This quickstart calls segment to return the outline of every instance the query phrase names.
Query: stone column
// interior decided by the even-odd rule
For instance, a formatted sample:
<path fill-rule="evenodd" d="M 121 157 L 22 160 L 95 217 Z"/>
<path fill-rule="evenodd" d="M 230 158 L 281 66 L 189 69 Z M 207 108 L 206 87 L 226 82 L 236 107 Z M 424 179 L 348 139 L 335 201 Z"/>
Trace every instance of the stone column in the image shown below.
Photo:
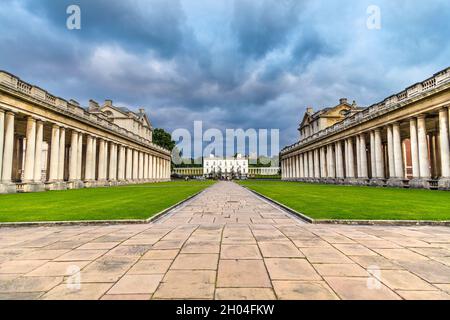
<path fill-rule="evenodd" d="M 83 133 L 80 132 L 78 135 L 78 139 L 77 158 L 77 180 L 81 180 L 82 176 L 82 161 L 83 143 Z"/>
<path fill-rule="evenodd" d="M 146 152 L 144 155 L 144 180 L 148 180 L 148 155 Z"/>
<path fill-rule="evenodd" d="M 109 142 L 107 141 L 105 141 L 105 157 L 104 172 L 105 180 L 109 180 L 109 165 L 110 153 Z"/>
<path fill-rule="evenodd" d="M 360 141 L 360 137 L 358 134 L 355 138 L 356 145 L 355 143 L 356 149 L 356 167 L 357 171 L 356 172 L 356 176 L 357 178 L 361 178 L 361 154 Z"/>
<path fill-rule="evenodd" d="M 427 133 L 426 130 L 425 115 L 421 115 L 417 118 L 418 136 L 419 163 L 420 173 L 420 178 L 427 180 L 431 178 L 430 169 L 430 165 L 428 151 Z"/>
<path fill-rule="evenodd" d="M 159 159 L 156 155 L 155 157 L 155 180 L 158 181 L 159 179 Z"/>
<path fill-rule="evenodd" d="M 284 164 L 284 178 L 287 179 L 288 179 L 288 171 L 287 173 L 288 169 L 287 162 L 287 158 L 284 158 L 283 162 Z"/>
<path fill-rule="evenodd" d="M 324 147 L 320 147 L 319 149 L 319 153 L 320 169 L 320 177 L 322 178 L 326 178 L 326 165 L 325 152 Z"/>
<path fill-rule="evenodd" d="M 375 152 L 375 136 L 374 131 L 371 131 L 370 134 L 370 156 L 371 174 L 371 178 L 374 179 L 377 177 L 376 167 Z"/>
<path fill-rule="evenodd" d="M 285 178 L 290 179 L 290 160 L 289 156 L 286 160 L 286 161 L 287 170 L 286 168 L 287 177 Z"/>
<path fill-rule="evenodd" d="M 439 125 L 440 143 L 441 171 L 442 175 L 439 181 L 439 189 L 444 190 L 450 190 L 450 154 L 449 131 L 449 111 L 446 107 L 439 110 Z"/>
<path fill-rule="evenodd" d="M 377 129 L 374 130 L 375 150 L 375 157 L 377 177 L 379 179 L 384 179 L 384 165 L 383 154 L 382 145 L 381 134 L 381 130 L 377 128 Z"/>
<path fill-rule="evenodd" d="M 417 122 L 416 118 L 412 118 L 411 120 L 410 118 L 410 133 L 411 151 L 412 167 L 412 171 L 413 179 L 417 179 L 420 178 L 419 157 L 418 147 L 417 126 Z"/>
<path fill-rule="evenodd" d="M 127 146 L 126 155 L 126 180 L 132 180 L 133 165 L 133 161 L 132 150 L 128 147 Z"/>
<path fill-rule="evenodd" d="M 36 138 L 36 120 L 30 116 L 27 118 L 26 135 L 26 149 L 25 154 L 24 177 L 24 183 L 32 183 L 34 179 L 35 156 Z"/>
<path fill-rule="evenodd" d="M 114 163 L 113 178 L 114 180 L 118 180 L 118 144 L 114 144 Z"/>
<path fill-rule="evenodd" d="M 295 156 L 293 156 L 291 157 L 292 173 L 292 179 L 295 179 L 297 174 L 296 169 L 295 160 Z"/>
<path fill-rule="evenodd" d="M 149 179 L 151 180 L 154 178 L 153 173 L 154 175 L 153 166 L 153 156 L 151 155 L 149 155 Z"/>
<path fill-rule="evenodd" d="M 335 148 L 336 164 L 336 174 L 337 178 L 341 179 L 344 178 L 344 167 L 342 150 L 342 146 L 341 142 L 336 142 Z"/>
<path fill-rule="evenodd" d="M 106 141 L 102 139 L 102 140 L 99 141 L 99 151 L 98 170 L 98 180 L 101 181 L 105 181 L 106 179 L 106 166 L 105 168 L 106 160 Z"/>
<path fill-rule="evenodd" d="M 93 162 L 92 167 L 92 178 L 95 182 L 97 179 L 97 138 L 95 137 L 93 137 L 93 154 L 92 158 Z"/>
<path fill-rule="evenodd" d="M 5 184 L 10 184 L 12 179 L 12 167 L 13 159 L 14 137 L 14 125 L 15 117 L 13 112 L 7 111 L 5 115 L 5 131 L 4 138 L 3 157 L 2 166 L 3 164 L 2 173 L 2 182 Z M 15 192 L 15 186 L 14 189 Z"/>
<path fill-rule="evenodd" d="M 171 180 L 172 169 L 171 164 L 171 159 L 167 160 L 167 175 L 166 179 Z M 245 174 L 248 174 L 248 172 L 245 172 Z"/>
<path fill-rule="evenodd" d="M 118 180 L 121 181 L 125 180 L 125 147 L 121 145 L 119 146 L 118 165 Z"/>
<path fill-rule="evenodd" d="M 387 125 L 387 131 L 388 151 L 388 155 L 389 173 L 389 177 L 392 178 L 396 177 L 395 170 L 394 154 L 393 135 L 393 130 L 391 125 Z"/>
<path fill-rule="evenodd" d="M 344 163 L 345 171 L 344 178 L 348 178 L 348 139 L 345 139 L 344 142 Z"/>
<path fill-rule="evenodd" d="M 85 180 L 88 181 L 92 181 L 93 179 L 93 138 L 91 135 L 87 135 L 86 150 L 86 157 L 85 176 Z"/>
<path fill-rule="evenodd" d="M 319 151 L 318 149 L 314 149 L 313 153 L 314 163 L 314 177 L 315 179 L 319 179 L 320 177 L 320 164 L 319 155 Z"/>
<path fill-rule="evenodd" d="M 353 142 L 353 138 L 348 138 L 347 142 L 348 154 L 348 172 L 347 177 L 350 179 L 354 179 L 355 177 L 355 170 L 354 157 Z"/>
<path fill-rule="evenodd" d="M 33 180 L 37 183 L 41 183 L 42 181 L 42 155 L 43 133 L 43 122 L 37 119 L 36 124 L 36 142 L 34 166 L 34 178 Z"/>
<path fill-rule="evenodd" d="M 395 174 L 395 178 L 403 180 L 404 178 L 403 155 L 401 138 L 400 127 L 399 123 L 394 123 L 392 129 L 393 127 L 393 146 L 394 156 Z"/>
<path fill-rule="evenodd" d="M 314 158 L 313 151 L 309 151 L 308 153 L 308 157 L 309 171 L 308 169 L 309 174 L 309 178 L 314 178 Z"/>
<path fill-rule="evenodd" d="M 78 147 L 78 132 L 74 131 L 72 131 L 71 141 L 71 145 L 69 163 L 69 181 L 76 181 L 77 179 L 77 175 Z"/>
<path fill-rule="evenodd" d="M 308 154 L 306 153 L 302 153 L 303 162 L 304 178 L 308 178 L 309 174 L 308 156 Z"/>
<path fill-rule="evenodd" d="M 144 179 L 144 161 L 143 152 L 139 152 L 139 179 L 142 180 Z"/>
<path fill-rule="evenodd" d="M 116 169 L 117 171 L 116 162 L 116 143 L 115 145 L 112 141 L 110 144 L 110 152 L 109 165 L 109 169 L 108 180 L 111 181 L 115 181 L 116 179 Z"/>
<path fill-rule="evenodd" d="M 64 172 L 65 166 L 64 168 L 65 162 L 65 135 L 66 131 L 65 128 L 61 127 L 60 130 L 59 150 L 58 178 L 59 181 L 64 181 Z"/>
<path fill-rule="evenodd" d="M 299 178 L 302 179 L 304 178 L 304 173 L 303 158 L 303 154 L 299 154 L 298 156 L 299 170 Z"/>
<path fill-rule="evenodd" d="M 138 156 L 138 152 L 137 150 L 133 150 L 133 180 L 137 180 L 138 178 L 139 160 Z"/>
<path fill-rule="evenodd" d="M 59 142 L 60 132 L 59 125 L 58 127 L 55 123 L 52 127 L 51 149 L 50 162 L 49 182 L 53 182 L 57 181 L 58 177 L 59 167 L 58 160 L 59 162 Z"/>
<path fill-rule="evenodd" d="M 335 156 L 333 148 L 333 145 L 329 145 L 328 158 L 329 156 L 329 164 L 328 177 L 332 179 L 335 179 L 336 177 L 336 167 Z"/>
<path fill-rule="evenodd" d="M 286 158 L 285 164 L 286 166 L 286 179 L 289 179 L 290 175 L 289 168 L 289 158 Z"/>
<path fill-rule="evenodd" d="M 366 143 L 366 139 L 364 134 L 361 134 L 360 137 L 360 148 L 361 168 L 361 178 L 366 179 L 368 178 L 368 171 L 367 160 Z"/>

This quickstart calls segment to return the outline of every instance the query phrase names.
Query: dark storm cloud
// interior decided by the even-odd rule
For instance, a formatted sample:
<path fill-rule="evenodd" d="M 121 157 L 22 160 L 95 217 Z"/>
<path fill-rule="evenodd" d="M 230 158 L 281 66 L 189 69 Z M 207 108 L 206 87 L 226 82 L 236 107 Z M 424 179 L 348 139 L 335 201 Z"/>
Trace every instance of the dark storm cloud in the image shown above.
<path fill-rule="evenodd" d="M 371 104 L 449 65 L 450 47 L 448 43 L 450 8 L 447 0 L 435 0 L 425 3 L 417 1 L 376 1 L 381 10 L 382 27 L 379 31 L 366 29 L 367 9 L 374 1 L 240 0 L 233 1 L 191 0 L 132 0 L 128 1 L 84 0 L 5 0 L 0 3 L 0 67 L 65 98 L 74 98 L 85 104 L 91 98 L 101 101 L 111 97 L 117 104 L 132 107 L 145 106 L 155 126 L 172 130 L 179 127 L 191 128 L 193 120 L 204 120 L 204 127 L 233 128 L 280 128 L 282 145 L 294 142 L 297 137 L 296 129 L 306 105 L 318 108 L 334 104 L 343 96 L 362 105 Z M 80 5 L 82 13 L 82 30 L 69 32 L 66 27 L 66 7 L 72 4 Z"/>

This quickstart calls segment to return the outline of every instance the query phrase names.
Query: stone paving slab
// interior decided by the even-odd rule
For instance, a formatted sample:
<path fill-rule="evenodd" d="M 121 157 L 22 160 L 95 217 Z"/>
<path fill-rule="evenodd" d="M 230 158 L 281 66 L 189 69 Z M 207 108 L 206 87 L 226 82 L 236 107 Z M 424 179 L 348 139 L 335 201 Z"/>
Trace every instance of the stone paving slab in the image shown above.
<path fill-rule="evenodd" d="M 450 299 L 450 228 L 441 226 L 388 226 L 314 225 L 308 224 L 232 182 L 220 182 L 159 220 L 145 225 L 126 224 L 87 226 L 44 226 L 0 229 L 0 299 L 94 299 L 111 300 L 124 299 L 137 300 L 160 299 L 416 299 Z"/>

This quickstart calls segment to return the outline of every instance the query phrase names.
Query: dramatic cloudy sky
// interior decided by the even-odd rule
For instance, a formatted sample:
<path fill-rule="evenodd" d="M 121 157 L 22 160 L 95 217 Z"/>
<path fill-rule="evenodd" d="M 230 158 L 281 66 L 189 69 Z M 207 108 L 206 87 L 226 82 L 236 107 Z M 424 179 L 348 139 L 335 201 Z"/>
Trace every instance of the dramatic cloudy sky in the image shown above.
<path fill-rule="evenodd" d="M 204 128 L 280 128 L 281 146 L 295 142 L 297 125 L 307 105 L 318 108 L 335 104 L 341 96 L 365 106 L 370 105 L 450 65 L 450 2 L 446 0 L 415 1 L 411 0 L 326 0 L 116 0 L 1 0 L 0 5 L 0 67 L 61 97 L 75 99 L 85 105 L 90 98 L 100 101 L 110 97 L 118 105 L 133 108 L 144 106 L 151 117 L 154 126 L 172 130 L 179 127 L 191 129 L 194 120 L 204 120 Z M 74 3 L 81 7 L 82 29 L 71 31 L 66 28 L 66 7 Z M 368 5 L 377 5 L 381 10 L 381 30 L 371 30 L 366 27 Z"/>

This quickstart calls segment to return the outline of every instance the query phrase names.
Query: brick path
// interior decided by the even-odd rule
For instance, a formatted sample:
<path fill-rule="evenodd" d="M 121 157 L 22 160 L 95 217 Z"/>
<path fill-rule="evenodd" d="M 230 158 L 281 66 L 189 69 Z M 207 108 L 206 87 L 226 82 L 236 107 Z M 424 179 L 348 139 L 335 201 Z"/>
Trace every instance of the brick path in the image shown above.
<path fill-rule="evenodd" d="M 47 227 L 0 229 L 0 299 L 247 299 L 450 299 L 450 227 L 387 227 L 308 225 L 260 199 L 234 183 L 220 182 L 160 221 L 147 225 Z"/>

